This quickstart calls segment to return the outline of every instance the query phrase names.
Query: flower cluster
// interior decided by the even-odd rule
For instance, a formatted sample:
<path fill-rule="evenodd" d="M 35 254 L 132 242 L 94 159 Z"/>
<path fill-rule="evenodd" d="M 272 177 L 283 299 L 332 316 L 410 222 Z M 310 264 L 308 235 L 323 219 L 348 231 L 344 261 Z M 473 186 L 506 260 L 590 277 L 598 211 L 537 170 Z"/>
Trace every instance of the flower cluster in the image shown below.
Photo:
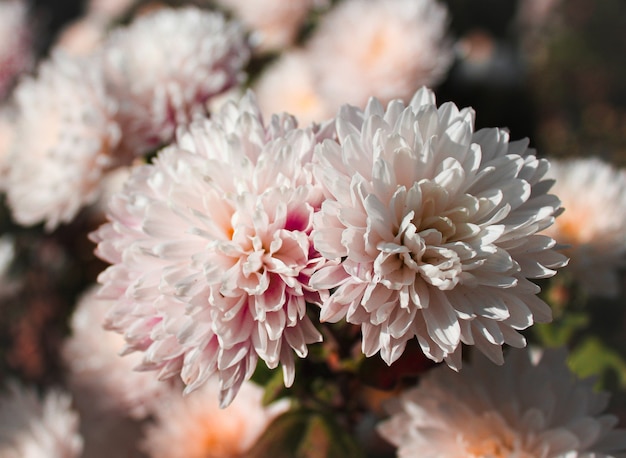
<path fill-rule="evenodd" d="M 551 223 L 560 206 L 557 198 L 546 193 L 550 184 L 542 179 L 548 163 L 535 157 L 524 142 L 509 142 L 506 132 L 495 129 L 473 132 L 473 112 L 448 103 L 437 109 L 432 91 L 421 89 L 406 108 L 399 100 L 391 103 L 386 112 L 375 98 L 364 111 L 345 105 L 333 129 L 296 129 L 293 117 L 275 117 L 265 126 L 251 93 L 238 104 L 230 103 L 211 119 L 193 124 L 173 145 L 161 151 L 153 163 L 136 169 L 122 192 L 112 202 L 110 222 L 94 234 L 99 256 L 113 265 L 101 275 L 102 297 L 115 302 L 108 317 L 108 326 L 124 334 L 131 349 L 145 352 L 142 368 L 159 370 L 162 378 L 179 373 L 191 391 L 214 374 L 220 375 L 223 405 L 229 404 L 242 382 L 250 378 L 260 357 L 271 369 L 281 363 L 287 387 L 295 377 L 294 353 L 303 358 L 309 345 L 323 338 L 311 319 L 307 304 L 321 304 L 320 321 L 346 320 L 362 328 L 364 355 L 379 353 L 389 365 L 401 355 L 408 341 L 416 336 L 427 357 L 460 368 L 461 343 L 473 344 L 495 361 L 502 364 L 501 345 L 525 346 L 525 340 L 518 332 L 534 322 L 550 320 L 550 308 L 535 296 L 539 289 L 527 279 L 549 277 L 565 258 L 552 250 L 553 239 L 534 234 Z"/>

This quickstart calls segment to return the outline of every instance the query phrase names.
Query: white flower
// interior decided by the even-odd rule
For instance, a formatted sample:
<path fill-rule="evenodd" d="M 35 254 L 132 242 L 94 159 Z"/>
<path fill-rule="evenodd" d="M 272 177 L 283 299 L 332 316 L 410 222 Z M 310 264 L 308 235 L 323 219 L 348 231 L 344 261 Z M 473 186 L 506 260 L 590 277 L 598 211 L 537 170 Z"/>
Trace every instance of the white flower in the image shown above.
<path fill-rule="evenodd" d="M 0 101 L 7 95 L 17 76 L 26 71 L 33 62 L 32 33 L 28 26 L 29 18 L 26 2 L 21 0 L 6 0 L 0 2 Z"/>
<path fill-rule="evenodd" d="M 523 458 L 594 458 L 626 456 L 626 431 L 615 429 L 617 418 L 604 412 L 608 403 L 608 394 L 594 391 L 593 380 L 577 380 L 569 370 L 565 361 L 565 351 L 546 350 L 537 362 L 527 350 L 513 350 L 508 354 L 505 366 L 495 366 L 480 354 L 458 374 L 443 366 L 434 369 L 421 379 L 418 386 L 389 401 L 386 406 L 391 417 L 379 425 L 378 430 L 383 437 L 397 447 L 397 457 L 404 458 L 419 456 L 425 458 L 455 458 L 459 457 L 482 458 L 518 457 Z"/>
<path fill-rule="evenodd" d="M 548 161 L 535 158 L 526 141 L 509 142 L 508 132 L 498 129 L 484 129 L 474 133 L 474 112 L 468 108 L 460 110 L 450 102 L 436 108 L 433 92 L 421 88 L 407 106 L 396 99 L 385 109 L 373 98 L 364 111 L 346 105 L 340 112 L 336 124 L 339 143 L 327 141 L 321 146 L 316 174 L 329 195 L 314 219 L 314 246 L 325 258 L 335 261 L 316 272 L 310 283 L 316 288 L 337 288 L 321 308 L 321 321 L 345 320 L 361 326 L 363 335 L 362 349 L 367 357 L 379 352 L 389 365 L 401 355 L 408 340 L 416 337 L 425 355 L 436 362 L 444 359 L 451 367 L 461 367 L 461 344 L 475 345 L 495 362 L 502 362 L 501 344 L 523 347 L 526 340 L 517 332 L 537 321 L 550 321 L 551 309 L 535 295 L 540 289 L 526 278 L 551 277 L 566 258 L 552 250 L 554 240 L 536 233 L 551 224 L 560 205 L 557 198 L 547 193 L 551 183 L 542 179 L 548 168 Z"/>
<path fill-rule="evenodd" d="M 133 371 L 132 369 L 140 364 L 142 358 L 138 353 L 121 357 L 125 342 L 122 336 L 103 329 L 105 315 L 113 306 L 112 301 L 100 300 L 95 296 L 97 289 L 91 288 L 80 298 L 70 324 L 72 334 L 64 343 L 62 351 L 63 358 L 70 373 L 70 382 L 76 389 L 89 391 L 96 398 L 91 402 L 99 404 L 103 410 L 114 410 L 124 414 L 128 414 L 135 418 L 142 418 L 151 413 L 152 407 L 164 393 L 169 392 L 170 384 L 158 381 L 151 373 Z"/>
<path fill-rule="evenodd" d="M 118 117 L 123 130 L 123 148 L 135 155 L 141 155 L 173 140 L 177 125 L 189 123 L 196 114 L 206 114 L 206 102 L 212 97 L 241 82 L 243 66 L 248 62 L 249 52 L 242 28 L 236 22 L 229 22 L 220 14 L 191 7 L 177 9 L 164 8 L 137 18 L 130 26 L 113 31 L 106 42 L 104 51 L 105 73 L 111 94 L 121 102 Z"/>
<path fill-rule="evenodd" d="M 363 107 L 371 95 L 384 103 L 395 98 L 408 100 L 421 85 L 435 85 L 442 79 L 452 61 L 451 45 L 446 38 L 448 17 L 447 11 L 443 4 L 433 0 L 346 0 L 324 15 L 306 47 L 312 56 L 312 64 L 320 93 L 334 111 L 345 102 Z"/>
<path fill-rule="evenodd" d="M 226 409 L 220 409 L 217 399 L 219 387 L 215 380 L 209 380 L 203 387 L 187 396 L 174 393 L 168 398 L 162 400 L 156 411 L 155 422 L 147 426 L 143 443 L 143 448 L 151 458 L 230 458 L 245 457 L 247 452 L 275 416 L 288 406 L 283 402 L 266 408 L 262 404 L 263 389 L 250 383 L 244 383 L 237 398 Z"/>
<path fill-rule="evenodd" d="M 280 58 L 262 73 L 254 88 L 257 95 L 258 101 L 264 115 L 269 116 L 274 113 L 286 112 L 296 117 L 300 125 L 304 125 L 314 122 L 321 122 L 331 118 L 335 114 L 327 105 L 317 91 L 311 71 L 308 53 L 297 51 L 293 51 L 281 54 Z"/>
<path fill-rule="evenodd" d="M 99 67 L 93 61 L 73 59 L 61 53 L 55 53 L 50 60 L 43 63 L 36 78 L 24 78 L 15 91 L 17 108 L 15 133 L 8 164 L 7 189 L 8 202 L 17 223 L 28 225 L 45 222 L 46 229 L 52 230 L 62 223 L 71 221 L 80 208 L 93 202 L 98 196 L 100 179 L 103 172 L 117 164 L 118 160 L 113 156 L 120 134 L 118 126 L 113 119 L 116 107 L 105 92 Z"/>
<path fill-rule="evenodd" d="M 548 176 L 555 179 L 554 192 L 558 194 L 565 210 L 544 233 L 567 247 L 563 252 L 571 258 L 567 269 L 573 273 L 577 281 L 591 293 L 616 298 L 620 289 L 620 280 L 617 269 L 626 265 L 626 174 L 597 159 L 578 159 L 565 161 L 553 161 Z"/>
<path fill-rule="evenodd" d="M 238 104 L 228 103 L 210 119 L 196 121 L 174 144 L 160 152 L 153 164 L 135 168 L 121 195 L 111 201 L 110 222 L 93 235 L 99 256 L 112 264 L 100 277 L 103 298 L 116 301 L 109 315 L 109 326 L 125 335 L 129 348 L 145 352 L 143 369 L 159 369 L 161 378 L 180 374 L 191 392 L 215 373 L 220 378 L 222 405 L 228 404 L 245 379 L 249 379 L 260 357 L 271 369 L 282 365 L 286 385 L 291 385 L 295 375 L 294 351 L 300 357 L 306 356 L 308 344 L 322 340 L 307 314 L 307 302 L 319 302 L 326 291 L 313 291 L 308 285 L 309 276 L 322 259 L 311 247 L 312 216 L 322 200 L 321 189 L 313 182 L 311 161 L 314 147 L 325 133 L 296 128 L 295 119 L 287 115 L 273 117 L 267 125 L 263 122 L 254 99 L 250 93 Z"/>
<path fill-rule="evenodd" d="M 41 400 L 33 390 L 23 388 L 15 384 L 9 384 L 9 392 L 0 397 L 0 456 L 4 458 L 77 458 L 81 456 L 82 446 L 82 440 L 78 433 L 79 416 L 72 410 L 70 397 L 62 392 L 52 391 L 48 393 Z"/>
<path fill-rule="evenodd" d="M 289 1 L 281 0 L 218 0 L 218 4 L 229 10 L 252 31 L 251 38 L 252 44 L 258 49 L 263 51 L 280 50 L 293 44 L 297 37 L 298 32 L 303 25 L 309 11 L 319 4 L 327 3 L 326 0 L 293 0 Z"/>

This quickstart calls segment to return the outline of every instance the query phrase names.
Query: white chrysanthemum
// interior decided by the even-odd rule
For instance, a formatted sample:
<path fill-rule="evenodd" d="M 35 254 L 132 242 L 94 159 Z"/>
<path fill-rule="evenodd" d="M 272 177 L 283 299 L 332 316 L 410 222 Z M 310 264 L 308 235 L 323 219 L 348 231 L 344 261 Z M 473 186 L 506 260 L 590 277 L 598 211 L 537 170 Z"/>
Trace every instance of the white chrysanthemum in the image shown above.
<path fill-rule="evenodd" d="M 321 122 L 331 118 L 334 114 L 317 92 L 310 66 L 308 53 L 293 51 L 282 54 L 279 59 L 262 73 L 254 88 L 260 106 L 264 114 L 268 116 L 274 113 L 286 112 L 296 117 L 300 125 L 305 125 L 311 122 Z"/>
<path fill-rule="evenodd" d="M 313 249 L 310 237 L 313 213 L 322 200 L 321 189 L 313 183 L 311 161 L 314 147 L 321 139 L 323 132 L 297 129 L 294 117 L 274 116 L 268 125 L 264 124 L 254 99 L 250 93 L 238 104 L 228 103 L 209 120 L 198 120 L 173 145 L 161 151 L 153 164 L 136 168 L 121 194 L 111 201 L 110 224 L 105 225 L 92 237 L 98 242 L 97 255 L 112 264 L 98 279 L 103 285 L 102 296 L 116 302 L 109 316 L 109 327 L 124 333 L 130 348 L 144 352 L 144 369 L 159 369 L 162 378 L 180 373 L 190 392 L 214 374 L 219 374 L 223 406 L 228 404 L 243 381 L 250 378 L 260 357 L 272 369 L 282 364 L 286 384 L 290 385 L 295 377 L 294 353 L 303 358 L 307 353 L 307 345 L 322 339 L 307 315 L 307 302 L 319 302 L 321 294 L 308 288 L 309 276 L 322 258 Z"/>
<path fill-rule="evenodd" d="M 137 18 L 130 26 L 112 32 L 105 46 L 104 57 L 106 78 L 112 95 L 121 101 L 118 118 L 123 128 L 123 149 L 135 155 L 141 155 L 173 140 L 176 126 L 190 122 L 196 114 L 206 114 L 206 103 L 212 97 L 240 83 L 242 79 L 242 69 L 250 56 L 242 28 L 237 23 L 228 21 L 220 14 L 189 7 L 180 9 L 170 9 L 164 8 Z"/>
<path fill-rule="evenodd" d="M 420 86 L 435 84 L 441 80 L 452 61 L 451 45 L 446 38 L 448 15 L 444 5 L 434 0 L 346 0 L 322 17 L 318 26 L 308 45 L 320 93 L 334 110 L 344 103 L 348 103 L 363 107 L 371 95 L 384 103 L 396 97 L 407 101 Z"/>
<path fill-rule="evenodd" d="M 101 74 L 93 61 L 72 59 L 61 53 L 55 53 L 51 60 L 40 65 L 38 77 L 23 79 L 15 91 L 17 106 L 16 130 L 9 160 L 7 182 L 7 196 L 14 218 L 21 224 L 28 225 L 44 222 L 48 230 L 54 229 L 58 224 L 71 221 L 80 208 L 94 201 L 98 197 L 100 179 L 103 172 L 116 164 L 117 160 L 112 155 L 119 140 L 120 135 L 118 126 L 113 119 L 116 107 L 105 92 Z"/>
<path fill-rule="evenodd" d="M 558 194 L 565 210 L 544 233 L 553 238 L 560 244 L 569 245 L 563 252 L 571 258 L 567 269 L 573 273 L 577 281 L 591 293 L 611 297 L 618 296 L 620 288 L 620 280 L 617 269 L 626 265 L 626 174 L 597 159 L 579 159 L 566 161 L 553 161 L 549 176 L 555 179 L 554 192 Z"/>
<path fill-rule="evenodd" d="M 152 406 L 157 402 L 159 397 L 170 390 L 170 384 L 158 381 L 151 373 L 133 371 L 134 367 L 140 364 L 142 357 L 138 354 L 132 354 L 124 357 L 120 356 L 125 343 L 121 335 L 107 331 L 103 327 L 105 315 L 114 306 L 110 301 L 98 299 L 96 295 L 96 289 L 92 288 L 85 293 L 79 301 L 70 323 L 72 335 L 65 342 L 63 348 L 63 358 L 69 370 L 71 384 L 79 390 L 86 390 L 98 397 L 94 402 L 104 409 L 113 410 L 130 415 L 135 418 L 142 418 L 151 413 Z"/>
<path fill-rule="evenodd" d="M 78 433 L 79 417 L 72 409 L 70 397 L 63 393 L 55 391 L 48 392 L 41 400 L 34 391 L 11 384 L 8 392 L 0 398 L 0 457 L 5 458 L 72 458 L 81 456 L 82 446 L 82 440 Z"/>
<path fill-rule="evenodd" d="M 14 82 L 17 76 L 27 70 L 33 62 L 32 39 L 32 35 L 28 25 L 29 20 L 26 2 L 21 0 L 0 0 L 0 101 L 5 96 Z"/>
<path fill-rule="evenodd" d="M 251 37 L 252 45 L 263 51 L 278 50 L 288 47 L 296 40 L 298 32 L 304 22 L 309 11 L 317 5 L 326 3 L 325 1 L 315 0 L 294 0 L 290 1 L 280 0 L 218 0 L 218 4 L 233 12 L 236 17 L 252 31 Z"/>
<path fill-rule="evenodd" d="M 219 387 L 215 380 L 210 380 L 203 387 L 187 396 L 174 393 L 158 405 L 155 416 L 155 423 L 147 426 L 143 443 L 143 448 L 150 458 L 231 458 L 246 457 L 246 453 L 262 433 L 273 418 L 288 406 L 283 402 L 267 407 L 262 406 L 263 389 L 250 383 L 244 383 L 236 399 L 226 409 L 220 409 L 217 399 Z"/>
<path fill-rule="evenodd" d="M 418 386 L 389 401 L 386 407 L 391 417 L 379 425 L 378 429 L 382 436 L 397 447 L 397 457 L 404 458 L 418 456 L 426 458 L 455 458 L 460 457 L 483 458 L 517 457 L 522 458 L 599 458 L 626 456 L 626 431 L 615 429 L 617 418 L 604 412 L 608 403 L 608 394 L 594 391 L 593 380 L 577 380 L 569 370 L 565 361 L 566 351 L 548 350 L 535 362 L 527 350 L 513 350 L 508 354 L 505 366 L 496 366 L 480 355 L 458 374 L 444 366 L 436 368 L 421 379 Z"/>
<path fill-rule="evenodd" d="M 385 110 L 376 99 L 371 99 L 364 111 L 350 106 L 343 107 L 336 122 L 339 144 L 328 141 L 321 146 L 315 174 L 329 193 L 314 221 L 314 246 L 325 258 L 335 261 L 314 274 L 312 286 L 337 289 L 321 308 L 321 321 L 337 321 L 343 318 L 362 327 L 362 349 L 367 357 L 379 352 L 389 365 L 403 353 L 407 341 L 416 336 L 424 354 L 435 361 L 446 360 L 451 367 L 461 367 L 461 344 L 475 345 L 496 362 L 502 362 L 502 344 L 523 347 L 526 340 L 517 332 L 537 321 L 550 321 L 551 309 L 536 295 L 540 288 L 526 279 L 549 277 L 566 259 L 552 250 L 554 240 L 535 233 L 551 224 L 559 207 L 559 199 L 546 193 L 552 183 L 543 179 L 549 162 L 535 158 L 526 141 L 509 142 L 509 135 L 501 129 L 485 129 L 474 132 L 474 111 L 447 103 L 436 109 L 434 93 L 424 88 L 417 92 L 408 106 L 395 99 Z"/>

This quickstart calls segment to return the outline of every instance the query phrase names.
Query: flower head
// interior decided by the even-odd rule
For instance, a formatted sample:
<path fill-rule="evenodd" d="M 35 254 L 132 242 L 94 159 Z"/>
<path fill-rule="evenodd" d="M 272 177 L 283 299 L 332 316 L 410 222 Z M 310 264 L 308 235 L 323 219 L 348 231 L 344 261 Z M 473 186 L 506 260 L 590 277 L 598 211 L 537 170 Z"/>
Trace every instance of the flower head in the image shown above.
<path fill-rule="evenodd" d="M 0 398 L 0 455 L 4 458 L 33 458 L 52 457 L 75 458 L 81 457 L 82 445 L 82 440 L 78 433 L 79 416 L 71 409 L 71 398 L 64 393 L 53 391 L 47 393 L 41 400 L 33 390 L 27 389 L 11 383 L 8 392 Z"/>
<path fill-rule="evenodd" d="M 320 94 L 334 110 L 345 102 L 363 107 L 370 96 L 375 96 L 384 103 L 396 98 L 408 100 L 421 85 L 431 86 L 440 81 L 452 62 L 451 46 L 446 37 L 448 16 L 443 4 L 433 0 L 347 0 L 340 3 L 321 18 L 319 25 L 307 46 L 312 56 L 312 66 Z"/>
<path fill-rule="evenodd" d="M 120 138 L 120 131 L 114 119 L 116 106 L 107 95 L 98 65 L 90 60 L 73 59 L 62 53 L 58 52 L 40 66 L 37 78 L 24 78 L 15 91 L 17 109 L 14 139 L 10 150 L 9 169 L 6 183 L 8 202 L 15 218 L 21 224 L 28 225 L 44 222 L 49 231 L 62 223 L 71 221 L 80 208 L 96 200 L 99 190 L 99 182 L 103 172 L 116 165 L 118 161 L 113 154 Z"/>
<path fill-rule="evenodd" d="M 134 170 L 122 193 L 112 200 L 110 219 L 93 237 L 98 242 L 97 255 L 112 264 L 101 276 L 102 297 L 116 301 L 109 315 L 108 326 L 124 334 L 130 349 L 144 352 L 144 369 L 159 369 L 162 378 L 180 373 L 190 391 L 198 387 L 214 374 L 219 376 L 223 405 L 228 404 L 243 382 L 251 376 L 260 357 L 271 369 L 282 365 L 286 384 L 291 385 L 295 374 L 294 352 L 302 358 L 307 354 L 307 345 L 320 340 L 321 336 L 307 314 L 307 302 L 319 303 L 327 291 L 313 291 L 308 284 L 310 275 L 322 259 L 311 245 L 312 216 L 323 198 L 320 187 L 313 180 L 311 161 L 314 147 L 326 133 L 312 129 L 297 129 L 294 118 L 286 115 L 273 117 L 268 124 L 264 123 L 254 98 L 249 93 L 238 105 L 231 101 L 210 119 L 196 122 L 169 147 L 161 151 L 152 165 L 141 166 Z"/>
<path fill-rule="evenodd" d="M 321 321 L 336 321 L 343 319 L 361 326 L 363 335 L 362 350 L 368 357 L 378 352 L 389 365 L 401 355 L 408 340 L 416 337 L 425 355 L 436 361 L 446 360 L 451 367 L 460 367 L 462 343 L 474 345 L 496 362 L 502 363 L 502 344 L 524 347 L 525 339 L 517 332 L 537 321 L 550 321 L 551 309 L 535 295 L 540 289 L 527 279 L 552 276 L 566 258 L 552 250 L 554 240 L 536 233 L 551 224 L 559 208 L 559 199 L 547 193 L 551 183 L 543 179 L 549 163 L 535 157 L 525 141 L 509 142 L 508 132 L 498 129 L 485 129 L 474 132 L 474 111 L 447 102 L 437 109 L 433 92 L 421 88 L 407 106 L 396 99 L 385 110 L 376 99 L 371 99 L 364 111 L 348 105 L 341 110 L 336 123 L 338 142 L 323 142 L 315 172 L 328 194 L 314 220 L 314 245 L 329 262 L 314 274 L 311 283 L 316 288 L 337 288 L 322 306 Z"/>
<path fill-rule="evenodd" d="M 235 16 L 252 31 L 251 37 L 252 45 L 263 51 L 279 50 L 290 46 L 296 40 L 299 29 L 304 23 L 307 15 L 312 8 L 321 3 L 326 3 L 326 0 L 297 0 L 293 1 L 277 0 L 218 0 L 219 4 L 232 11 Z"/>
<path fill-rule="evenodd" d="M 564 253 L 571 258 L 567 270 L 572 272 L 578 282 L 591 293 L 611 297 L 618 296 L 620 282 L 617 269 L 626 265 L 626 174 L 597 159 L 579 159 L 566 161 L 553 161 L 549 176 L 555 179 L 554 190 L 561 198 L 565 211 L 556 219 L 555 223 L 543 232 L 565 246 Z"/>
<path fill-rule="evenodd" d="M 176 127 L 180 124 L 188 124 L 196 114 L 206 114 L 205 104 L 212 97 L 225 91 L 242 80 L 242 69 L 250 56 L 242 28 L 237 23 L 228 21 L 220 14 L 191 7 L 178 9 L 163 8 L 140 17 L 127 27 L 114 30 L 105 44 L 104 57 L 106 78 L 112 96 L 121 101 L 117 119 L 124 128 L 123 147 L 136 155 L 141 155 L 173 140 Z"/>
<path fill-rule="evenodd" d="M 568 370 L 565 351 L 547 349 L 537 362 L 527 350 L 511 350 L 504 366 L 495 366 L 480 354 L 458 374 L 443 366 L 436 368 L 421 379 L 418 386 L 389 401 L 386 407 L 391 417 L 379 425 L 380 434 L 398 448 L 398 457 L 453 458 L 459 457 L 582 458 L 621 456 L 626 450 L 626 431 L 615 429 L 617 418 L 604 412 L 608 402 L 608 394 L 594 391 L 593 380 L 579 380 Z"/>
<path fill-rule="evenodd" d="M 310 67 L 310 57 L 307 52 L 294 51 L 283 53 L 275 63 L 274 63 L 261 74 L 254 88 L 261 108 L 264 114 L 270 115 L 274 113 L 286 112 L 296 117 L 300 125 L 305 125 L 311 122 L 321 122 L 333 117 L 334 113 L 319 94 Z"/>
<path fill-rule="evenodd" d="M 103 329 L 104 317 L 113 304 L 109 301 L 96 298 L 96 289 L 92 288 L 83 295 L 79 301 L 70 323 L 72 334 L 65 342 L 63 348 L 63 358 L 70 372 L 70 382 L 75 389 L 91 393 L 104 410 L 112 410 L 140 419 L 151 413 L 151 407 L 165 392 L 169 392 L 170 384 L 156 380 L 153 374 L 131 370 L 141 363 L 140 354 L 133 354 L 123 357 L 119 355 L 124 348 L 124 340 L 122 336 Z"/>
<path fill-rule="evenodd" d="M 220 409 L 217 399 L 219 387 L 215 380 L 210 380 L 198 390 L 185 397 L 177 393 L 172 393 L 169 398 L 163 399 L 157 407 L 154 423 L 147 426 L 143 443 L 143 448 L 151 458 L 235 458 L 247 456 L 246 453 L 265 429 L 271 420 L 287 406 L 283 402 L 266 408 L 262 404 L 263 389 L 250 383 L 244 383 L 237 398 L 226 409 Z"/>

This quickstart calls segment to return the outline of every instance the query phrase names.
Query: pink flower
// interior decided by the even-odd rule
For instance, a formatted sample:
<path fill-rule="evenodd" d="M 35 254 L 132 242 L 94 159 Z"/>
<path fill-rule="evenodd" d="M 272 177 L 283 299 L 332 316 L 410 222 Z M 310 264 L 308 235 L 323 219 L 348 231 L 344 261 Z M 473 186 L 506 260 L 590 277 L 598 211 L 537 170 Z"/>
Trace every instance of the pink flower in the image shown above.
<path fill-rule="evenodd" d="M 618 297 L 620 290 L 620 279 L 618 269 L 626 265 L 626 173 L 598 159 L 577 159 L 566 161 L 553 161 L 548 175 L 555 180 L 554 190 L 561 198 L 565 210 L 556 220 L 555 224 L 546 229 L 544 233 L 563 245 L 563 252 L 570 257 L 570 262 L 565 270 L 572 273 L 574 278 L 589 293 L 607 297 Z"/>
<path fill-rule="evenodd" d="M 418 386 L 389 401 L 385 407 L 391 416 L 378 427 L 380 434 L 397 448 L 397 457 L 404 458 L 417 456 L 428 458 L 485 457 L 600 458 L 623 456 L 626 451 L 626 431 L 615 429 L 617 418 L 604 412 L 608 403 L 608 394 L 595 392 L 592 379 L 577 380 L 567 367 L 565 351 L 547 350 L 537 358 L 532 358 L 529 351 L 513 350 L 508 354 L 505 366 L 495 366 L 480 354 L 458 374 L 443 366 L 436 368 L 421 379 Z"/>
<path fill-rule="evenodd" d="M 72 335 L 64 342 L 62 355 L 69 372 L 71 385 L 78 390 L 91 393 L 91 404 L 97 404 L 103 410 L 114 411 L 137 418 L 144 418 L 150 414 L 153 406 L 163 394 L 170 391 L 170 384 L 156 380 L 152 374 L 131 370 L 141 363 L 140 354 L 134 354 L 124 357 L 120 356 L 125 344 L 123 337 L 103 329 L 104 317 L 113 304 L 106 300 L 99 300 L 96 296 L 96 288 L 91 288 L 80 298 L 70 323 Z"/>
<path fill-rule="evenodd" d="M 70 222 L 83 207 L 94 202 L 100 193 L 99 183 L 103 173 L 125 160 L 116 155 L 116 148 L 120 139 L 120 129 L 114 119 L 117 107 L 106 93 L 99 66 L 93 60 L 74 59 L 58 51 L 51 58 L 40 65 L 37 78 L 23 78 L 14 93 L 17 107 L 13 139 L 7 164 L 8 170 L 6 187 L 8 202 L 14 217 L 19 224 L 28 225 L 44 222 L 47 230 L 55 229 L 60 223 Z"/>
<path fill-rule="evenodd" d="M 201 388 L 185 397 L 178 393 L 173 393 L 158 404 L 155 414 L 154 422 L 146 427 L 143 448 L 151 458 L 232 458 L 245 457 L 248 451 L 274 417 L 286 408 L 287 404 L 283 402 L 266 407 L 262 405 L 263 389 L 251 383 L 244 383 L 237 398 L 226 409 L 220 409 L 217 399 L 219 388 L 213 379 L 205 383 Z"/>
<path fill-rule="evenodd" d="M 4 458 L 33 458 L 52 457 L 77 458 L 81 456 L 83 442 L 78 432 L 79 418 L 71 406 L 71 398 L 65 393 L 58 391 L 51 391 L 47 393 L 40 399 L 34 390 L 25 388 L 15 384 L 10 384 L 8 392 L 0 398 L 0 455 Z"/>
<path fill-rule="evenodd" d="M 137 157 L 172 141 L 177 125 L 189 123 L 195 115 L 207 114 L 205 105 L 210 98 L 225 91 L 241 82 L 243 76 L 242 69 L 249 59 L 249 51 L 242 27 L 237 23 L 227 21 L 223 15 L 190 7 L 178 9 L 163 8 L 138 18 L 128 26 L 113 31 L 104 45 L 104 66 L 108 89 L 113 97 L 120 101 L 118 119 L 123 129 L 122 147 Z"/>
<path fill-rule="evenodd" d="M 319 23 L 306 47 L 311 59 L 311 64 L 318 91 L 333 112 L 343 104 L 348 103 L 363 107 L 372 95 L 385 103 L 397 97 L 407 101 L 421 85 L 433 86 L 443 78 L 452 62 L 451 44 L 447 37 L 448 12 L 443 3 L 433 0 L 344 0 L 320 18 Z"/>
<path fill-rule="evenodd" d="M 364 111 L 345 105 L 336 122 L 338 143 L 324 142 L 319 149 L 319 165 L 314 169 L 328 196 L 314 219 L 314 246 L 329 262 L 314 274 L 311 283 L 315 288 L 337 288 L 322 306 L 321 320 L 334 322 L 343 319 L 361 326 L 363 336 L 362 349 L 367 357 L 379 352 L 389 365 L 402 354 L 408 341 L 416 337 L 425 355 L 435 361 L 445 360 L 451 367 L 461 367 L 461 344 L 475 345 L 495 362 L 502 363 L 502 344 L 523 347 L 526 339 L 517 332 L 537 321 L 550 321 L 551 309 L 535 295 L 540 289 L 527 278 L 550 277 L 566 258 L 552 250 L 554 240 L 535 233 L 550 225 L 559 209 L 559 199 L 547 193 L 551 183 L 543 179 L 549 162 L 536 158 L 525 141 L 509 142 L 509 135 L 501 129 L 485 129 L 474 132 L 474 111 L 446 103 L 437 109 L 433 92 L 421 88 L 407 106 L 396 99 L 385 110 L 376 99 L 371 99 Z"/>
<path fill-rule="evenodd" d="M 108 326 L 124 334 L 130 350 L 144 351 L 143 369 L 159 370 L 162 378 L 180 374 L 190 392 L 216 373 L 220 381 L 222 405 L 228 405 L 245 379 L 250 378 L 260 357 L 271 369 L 282 365 L 286 384 L 290 385 L 295 377 L 294 354 L 306 357 L 308 344 L 320 341 L 321 337 L 307 314 L 307 302 L 319 303 L 327 292 L 312 290 L 308 284 L 310 275 L 323 260 L 313 248 L 311 238 L 312 218 L 322 199 L 321 189 L 314 183 L 311 160 L 314 148 L 326 134 L 312 129 L 297 129 L 294 118 L 283 114 L 264 125 L 254 98 L 249 94 L 237 105 L 231 101 L 209 120 L 196 121 L 169 147 L 161 151 L 153 164 L 135 168 L 121 195 L 112 200 L 110 219 L 93 237 L 98 243 L 97 254 L 112 265 L 100 277 L 102 297 L 116 301 L 108 317 Z"/>

